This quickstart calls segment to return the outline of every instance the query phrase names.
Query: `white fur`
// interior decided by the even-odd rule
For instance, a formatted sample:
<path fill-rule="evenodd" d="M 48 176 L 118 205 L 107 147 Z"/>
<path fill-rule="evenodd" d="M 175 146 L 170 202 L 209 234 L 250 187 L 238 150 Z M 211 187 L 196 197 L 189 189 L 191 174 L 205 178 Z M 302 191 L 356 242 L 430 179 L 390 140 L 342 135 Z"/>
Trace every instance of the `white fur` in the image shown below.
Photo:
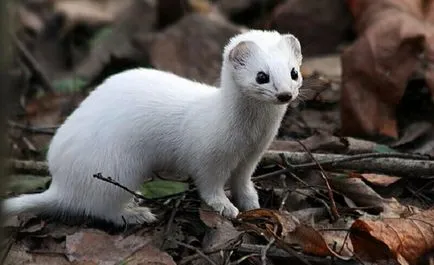
<path fill-rule="evenodd" d="M 101 218 L 116 224 L 151 222 L 156 219 L 147 207 L 135 207 L 130 205 L 131 195 L 116 186 L 94 179 L 92 175 L 99 172 L 104 176 L 112 178 L 133 190 L 137 190 L 141 184 L 144 176 L 148 176 L 154 171 L 174 171 L 191 176 L 195 181 L 202 199 L 215 210 L 228 217 L 235 217 L 240 210 L 259 208 L 258 195 L 250 178 L 261 156 L 275 136 L 287 106 L 277 101 L 276 94 L 289 91 L 295 98 L 302 83 L 301 74 L 297 82 L 291 79 L 290 72 L 292 67 L 299 71 L 302 57 L 298 41 L 291 35 L 282 35 L 276 32 L 252 30 L 232 38 L 224 50 L 220 89 L 188 80 L 171 73 L 149 69 L 128 70 L 110 77 L 94 90 L 67 119 L 57 131 L 50 145 L 47 159 L 53 179 L 49 189 L 42 193 L 7 199 L 4 204 L 5 213 L 9 215 L 25 212 L 61 214 L 75 214 Z M 245 66 L 237 68 L 229 58 L 229 53 L 244 40 L 253 43 L 245 59 Z M 267 71 L 270 75 L 270 83 L 262 85 L 256 83 L 255 78 L 258 71 Z M 229 179 L 236 208 L 225 195 L 223 186 Z"/>

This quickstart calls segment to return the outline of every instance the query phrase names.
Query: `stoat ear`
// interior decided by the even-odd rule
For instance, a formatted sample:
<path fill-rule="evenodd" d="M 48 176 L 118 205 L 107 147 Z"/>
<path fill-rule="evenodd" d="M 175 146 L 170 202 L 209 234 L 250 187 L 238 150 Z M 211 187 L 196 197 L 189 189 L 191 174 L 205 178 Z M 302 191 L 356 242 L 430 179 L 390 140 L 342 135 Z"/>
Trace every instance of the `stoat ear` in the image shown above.
<path fill-rule="evenodd" d="M 291 49 L 295 56 L 298 64 L 301 65 L 302 61 L 302 58 L 301 45 L 299 41 L 294 35 L 290 34 L 285 34 L 284 36 L 283 34 L 282 42 L 286 43 L 289 48 Z"/>
<path fill-rule="evenodd" d="M 229 53 L 228 58 L 229 56 L 229 61 L 232 63 L 235 68 L 240 68 L 245 66 L 247 61 L 259 48 L 254 42 L 250 41 L 242 41 L 236 45 Z"/>

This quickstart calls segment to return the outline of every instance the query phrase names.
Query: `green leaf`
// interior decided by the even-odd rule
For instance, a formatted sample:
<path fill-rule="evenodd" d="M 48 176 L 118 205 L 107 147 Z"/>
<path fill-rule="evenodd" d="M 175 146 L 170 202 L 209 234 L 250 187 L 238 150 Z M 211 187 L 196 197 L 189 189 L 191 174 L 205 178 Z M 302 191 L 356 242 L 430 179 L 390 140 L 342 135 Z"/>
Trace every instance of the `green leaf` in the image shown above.
<path fill-rule="evenodd" d="M 9 181 L 6 187 L 6 190 L 13 193 L 18 194 L 34 192 L 42 191 L 46 189 L 48 185 L 51 180 L 51 176 L 42 176 L 26 175 L 13 175 L 9 176 Z"/>
<path fill-rule="evenodd" d="M 143 196 L 147 198 L 152 199 L 163 197 L 179 193 L 186 191 L 188 188 L 188 183 L 179 182 L 177 181 L 158 180 L 155 180 L 148 182 L 143 185 L 140 191 L 142 192 Z"/>
<path fill-rule="evenodd" d="M 113 31 L 111 27 L 105 27 L 101 29 L 95 34 L 95 35 L 89 42 L 90 47 L 95 47 L 93 46 L 97 45 L 102 42 L 105 38 L 111 34 L 112 34 Z"/>
<path fill-rule="evenodd" d="M 68 78 L 59 80 L 55 80 L 53 83 L 53 88 L 58 92 L 66 93 L 69 92 L 78 92 L 82 90 L 82 88 L 86 86 L 88 82 L 85 79 L 77 77 L 72 77 L 74 78 Z"/>
<path fill-rule="evenodd" d="M 399 152 L 385 145 L 377 144 L 374 148 L 374 152 L 383 153 L 397 153 Z"/>

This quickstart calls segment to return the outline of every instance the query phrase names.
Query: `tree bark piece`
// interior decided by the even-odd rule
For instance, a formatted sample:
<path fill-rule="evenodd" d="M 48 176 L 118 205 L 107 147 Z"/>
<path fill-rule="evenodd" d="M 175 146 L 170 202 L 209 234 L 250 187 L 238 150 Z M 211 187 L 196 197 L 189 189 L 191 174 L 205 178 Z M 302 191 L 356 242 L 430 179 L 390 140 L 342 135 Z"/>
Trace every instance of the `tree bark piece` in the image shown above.
<path fill-rule="evenodd" d="M 434 176 L 434 160 L 422 159 L 427 156 L 421 156 L 409 154 L 393 153 L 389 153 L 385 154 L 377 153 L 362 155 L 357 155 L 319 154 L 312 153 L 313 157 L 326 169 L 341 170 L 350 170 L 367 173 L 375 173 L 399 176 L 415 177 L 430 176 Z M 318 166 L 313 162 L 308 153 L 302 152 L 286 152 L 268 151 L 263 157 L 261 162 L 266 164 L 275 163 L 276 161 L 283 162 L 281 156 L 283 156 L 294 169 L 314 169 Z M 366 155 L 368 158 L 361 158 Z"/>
<path fill-rule="evenodd" d="M 46 161 L 42 161 L 20 160 L 9 160 L 6 165 L 6 168 L 13 173 L 21 174 L 25 174 L 40 175 L 46 176 L 50 174 L 48 169 L 48 165 Z"/>
<path fill-rule="evenodd" d="M 412 154 L 398 153 L 374 153 L 354 155 L 324 154 L 312 153 L 313 157 L 321 164 L 324 169 L 333 170 L 350 170 L 367 173 L 374 173 L 398 176 L 414 177 L 429 176 L 434 176 L 434 160 L 430 159 L 426 156 Z M 260 165 L 268 165 L 283 162 L 281 156 L 284 156 L 287 161 L 292 167 L 287 170 L 300 169 L 317 169 L 317 165 L 312 160 L 308 153 L 304 152 L 291 152 L 267 151 L 264 155 L 261 161 Z M 22 173 L 38 175 L 49 175 L 48 166 L 45 161 L 8 160 L 7 167 L 14 173 Z"/>

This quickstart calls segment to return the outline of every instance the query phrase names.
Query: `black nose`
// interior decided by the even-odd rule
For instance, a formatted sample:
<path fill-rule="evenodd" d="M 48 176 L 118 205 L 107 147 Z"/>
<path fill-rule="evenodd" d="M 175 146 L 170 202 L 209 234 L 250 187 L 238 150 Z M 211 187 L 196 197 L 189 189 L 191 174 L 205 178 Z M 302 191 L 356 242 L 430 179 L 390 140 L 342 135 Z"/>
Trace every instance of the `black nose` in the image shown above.
<path fill-rule="evenodd" d="M 287 92 L 282 92 L 284 93 L 280 93 L 276 95 L 277 99 L 281 102 L 284 103 L 288 102 L 292 99 L 292 95 L 291 94 Z"/>

